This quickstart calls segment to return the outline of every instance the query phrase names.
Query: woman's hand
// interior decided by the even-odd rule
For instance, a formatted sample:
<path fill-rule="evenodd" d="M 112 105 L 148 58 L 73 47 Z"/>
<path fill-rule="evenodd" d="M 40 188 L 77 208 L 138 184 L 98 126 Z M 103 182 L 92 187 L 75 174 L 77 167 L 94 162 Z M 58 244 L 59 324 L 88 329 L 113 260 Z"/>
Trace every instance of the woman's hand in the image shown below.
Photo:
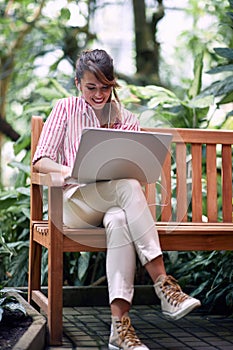
<path fill-rule="evenodd" d="M 71 176 L 72 169 L 70 167 L 59 164 L 49 158 L 48 158 L 45 157 L 40 159 L 35 163 L 34 168 L 35 170 L 42 173 L 47 173 L 54 172 L 61 173 L 64 178 Z"/>
<path fill-rule="evenodd" d="M 64 178 L 71 177 L 72 169 L 70 167 L 66 166 L 62 166 L 62 174 Z"/>

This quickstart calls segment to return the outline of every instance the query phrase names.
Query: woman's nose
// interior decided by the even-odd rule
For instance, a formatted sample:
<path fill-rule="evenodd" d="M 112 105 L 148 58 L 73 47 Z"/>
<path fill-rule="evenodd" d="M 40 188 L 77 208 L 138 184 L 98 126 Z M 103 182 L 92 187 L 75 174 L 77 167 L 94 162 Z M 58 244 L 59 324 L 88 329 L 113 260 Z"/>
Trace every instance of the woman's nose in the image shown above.
<path fill-rule="evenodd" d="M 97 88 L 95 96 L 96 94 L 97 97 L 102 96 L 103 93 L 101 89 L 99 88 Z"/>

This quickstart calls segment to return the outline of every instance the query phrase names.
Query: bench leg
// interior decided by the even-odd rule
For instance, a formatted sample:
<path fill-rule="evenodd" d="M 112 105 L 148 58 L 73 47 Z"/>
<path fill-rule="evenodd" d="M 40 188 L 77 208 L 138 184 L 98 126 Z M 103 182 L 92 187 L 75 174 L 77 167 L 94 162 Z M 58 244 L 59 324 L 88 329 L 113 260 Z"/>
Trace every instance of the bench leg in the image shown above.
<path fill-rule="evenodd" d="M 48 263 L 48 315 L 49 341 L 50 345 L 61 345 L 62 343 L 63 324 L 62 320 L 63 314 L 63 288 L 63 250 L 57 246 L 55 250 L 53 244 L 53 248 L 49 248 Z"/>
<path fill-rule="evenodd" d="M 28 287 L 28 301 L 31 305 L 33 303 L 32 300 L 32 291 L 35 290 L 40 290 L 41 286 L 41 267 L 42 249 L 41 245 L 40 245 L 32 240 L 34 239 L 32 237 L 30 242 L 29 257 L 29 266 Z M 32 305 L 35 306 L 37 305 Z"/>

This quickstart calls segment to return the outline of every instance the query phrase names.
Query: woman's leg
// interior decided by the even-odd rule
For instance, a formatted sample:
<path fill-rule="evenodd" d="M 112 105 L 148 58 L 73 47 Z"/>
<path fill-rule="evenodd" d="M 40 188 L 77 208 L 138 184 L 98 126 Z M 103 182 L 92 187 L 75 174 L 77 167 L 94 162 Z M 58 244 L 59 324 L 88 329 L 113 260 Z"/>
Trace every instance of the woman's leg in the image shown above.
<path fill-rule="evenodd" d="M 122 224 L 127 229 L 129 234 L 127 240 L 133 244 L 143 265 L 145 265 L 154 282 L 160 274 L 166 274 L 165 271 L 160 244 L 156 228 L 140 184 L 136 180 L 130 179 L 124 180 L 108 181 L 89 185 L 82 187 L 75 191 L 72 189 L 64 193 L 64 222 L 67 226 L 74 227 L 84 227 L 97 226 L 101 224 L 105 214 L 110 208 L 115 207 L 121 208 L 124 212 L 126 223 Z M 115 225 L 114 220 L 118 217 L 112 215 L 111 220 Z"/>
<path fill-rule="evenodd" d="M 133 297 L 135 269 L 136 265 L 136 258 L 135 249 L 130 236 L 128 229 L 124 211 L 118 207 L 112 207 L 106 213 L 103 222 L 106 229 L 107 247 L 106 267 L 110 302 L 112 315 L 117 316 L 121 319 L 121 317 L 129 312 L 131 302 Z"/>
<path fill-rule="evenodd" d="M 164 267 L 158 234 L 144 195 L 140 185 L 136 180 L 130 179 L 122 179 L 124 180 L 107 181 L 89 185 L 81 188 L 78 192 L 78 199 L 90 208 L 90 212 L 96 213 L 95 220 L 97 216 L 99 220 L 111 207 L 119 207 L 124 211 L 131 243 L 133 243 L 142 263 L 147 269 L 155 283 L 155 290 L 161 301 L 162 308 L 164 313 L 174 319 L 182 317 L 192 310 L 195 307 L 200 306 L 200 302 L 196 299 L 188 296 L 182 292 L 179 286 L 174 279 L 167 278 Z M 84 210 L 80 205 L 82 212 Z M 81 218 L 85 221 L 85 217 Z"/>
<path fill-rule="evenodd" d="M 130 318 L 128 316 L 133 296 L 134 286 L 133 287 L 136 263 L 136 257 L 135 248 L 130 235 L 124 210 L 118 207 L 112 207 L 105 214 L 103 222 L 106 229 L 107 243 L 107 277 L 112 318 L 111 330 L 109 340 L 109 349 L 121 349 L 144 350 L 149 350 L 140 340 L 131 324 Z"/>

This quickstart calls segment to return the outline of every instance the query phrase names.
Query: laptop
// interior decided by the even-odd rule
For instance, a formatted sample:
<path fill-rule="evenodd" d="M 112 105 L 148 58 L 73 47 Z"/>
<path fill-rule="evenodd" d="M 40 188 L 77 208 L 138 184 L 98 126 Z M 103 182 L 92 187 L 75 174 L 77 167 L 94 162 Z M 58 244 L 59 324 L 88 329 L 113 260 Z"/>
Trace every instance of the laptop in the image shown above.
<path fill-rule="evenodd" d="M 128 131 L 115 129 L 97 128 L 85 128 L 82 132 L 79 148 L 77 152 L 75 161 L 71 176 L 78 184 L 86 184 L 99 181 L 103 181 L 127 178 L 132 178 L 136 179 L 142 183 L 153 183 L 157 181 L 160 175 L 162 166 L 169 148 L 172 138 L 172 134 L 140 131 Z"/>

